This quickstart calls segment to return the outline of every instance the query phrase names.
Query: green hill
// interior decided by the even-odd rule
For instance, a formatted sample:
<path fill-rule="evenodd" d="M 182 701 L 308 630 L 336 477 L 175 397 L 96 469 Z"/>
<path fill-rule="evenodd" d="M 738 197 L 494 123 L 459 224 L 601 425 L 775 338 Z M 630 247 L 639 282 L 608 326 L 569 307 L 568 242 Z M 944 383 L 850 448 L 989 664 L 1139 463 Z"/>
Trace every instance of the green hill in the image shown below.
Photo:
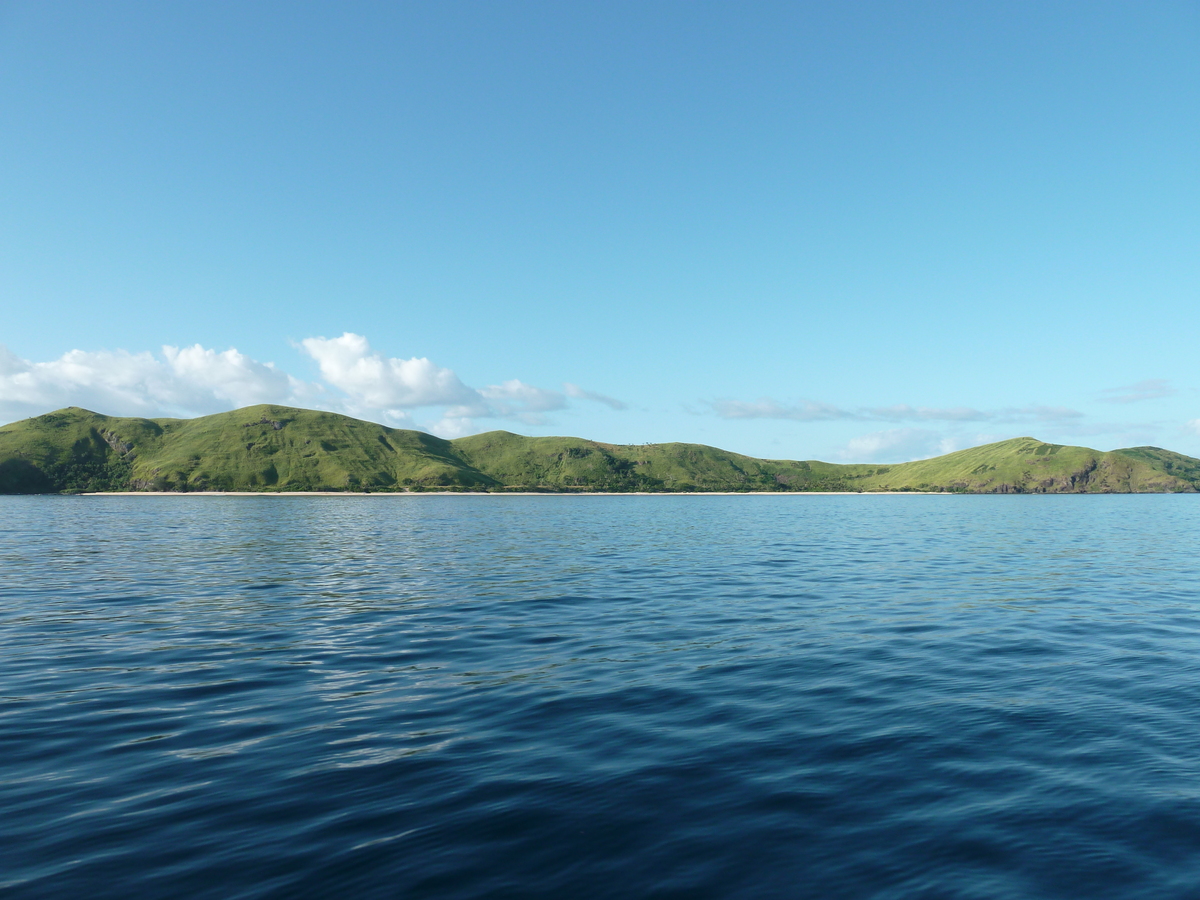
<path fill-rule="evenodd" d="M 1086 448 L 1043 443 L 1027 436 L 955 452 L 943 456 L 891 466 L 854 467 L 867 470 L 849 479 L 857 490 L 941 490 L 980 493 L 1102 493 L 1191 492 L 1200 487 L 1200 461 L 1154 448 L 1101 452 Z"/>
<path fill-rule="evenodd" d="M 497 431 L 452 441 L 454 448 L 466 462 L 499 484 L 564 490 L 667 491 L 794 490 L 847 490 L 840 477 L 814 471 L 807 462 L 761 460 L 698 444 L 613 445 L 575 438 L 550 437 L 542 438 L 528 437 Z"/>
<path fill-rule="evenodd" d="M 74 407 L 0 427 L 0 493 L 57 490 L 394 490 L 413 485 L 469 487 L 493 483 L 461 460 L 448 442 L 419 431 L 393 429 L 335 414 L 268 405 L 264 405 L 188 420 L 108 417 Z"/>
<path fill-rule="evenodd" d="M 442 490 L 645 491 L 945 491 L 978 493 L 1193 492 L 1200 488 L 1200 461 L 1154 447 L 1103 452 L 1021 438 L 972 448 L 932 459 L 893 465 L 841 465 L 812 461 L 762 460 L 697 444 L 615 445 L 567 437 L 525 437 L 500 431 L 449 441 L 416 431 L 396 429 L 327 412 L 264 405 L 188 420 L 109 417 L 73 407 L 0 427 L 0 494 L 124 490 L 377 491 Z"/>

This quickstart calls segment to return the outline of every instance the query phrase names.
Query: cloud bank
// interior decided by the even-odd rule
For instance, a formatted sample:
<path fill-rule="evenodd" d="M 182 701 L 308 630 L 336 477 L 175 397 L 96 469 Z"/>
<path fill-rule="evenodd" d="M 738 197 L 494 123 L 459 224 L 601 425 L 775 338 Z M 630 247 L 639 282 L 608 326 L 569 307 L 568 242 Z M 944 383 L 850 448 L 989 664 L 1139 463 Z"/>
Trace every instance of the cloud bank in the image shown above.
<path fill-rule="evenodd" d="M 1064 407 L 1033 405 L 992 410 L 980 410 L 967 407 L 935 408 L 902 404 L 884 407 L 848 409 L 814 401 L 786 404 L 767 398 L 751 402 L 732 400 L 712 401 L 708 404 L 717 415 L 725 419 L 772 419 L 808 422 L 836 420 L 874 422 L 942 421 L 951 422 L 1058 422 L 1081 419 L 1084 413 Z"/>
<path fill-rule="evenodd" d="M 69 404 L 136 415 L 200 414 L 262 402 L 287 402 L 304 393 L 302 384 L 270 364 L 257 362 L 233 349 L 219 352 L 196 345 L 188 348 L 164 347 L 161 359 L 148 352 L 140 353 L 72 350 L 54 361 L 37 363 L 22 359 L 0 345 L 0 415 L 7 420 L 40 413 Z"/>
<path fill-rule="evenodd" d="M 0 422 L 9 422 L 73 404 L 113 415 L 191 417 L 259 403 L 272 403 L 324 409 L 396 426 L 421 428 L 449 438 L 484 431 L 488 420 L 542 427 L 562 411 L 592 403 L 616 411 L 628 409 L 623 401 L 567 381 L 552 389 L 511 377 L 479 387 L 466 384 L 456 372 L 424 357 L 392 358 L 374 349 L 365 336 L 347 332 L 338 337 L 308 337 L 294 346 L 314 363 L 315 375 L 300 379 L 270 362 L 259 361 L 233 348 L 219 350 L 202 346 L 163 346 L 158 353 L 75 349 L 47 362 L 26 361 L 0 344 Z M 725 399 L 707 402 L 708 413 L 728 421 L 775 420 L 809 423 L 863 424 L 866 432 L 833 452 L 842 460 L 891 462 L 931 456 L 1020 433 L 1054 432 L 1057 440 L 1090 434 L 1119 435 L 1126 445 L 1152 443 L 1157 426 L 1091 422 L 1079 411 L 1062 406 L 1032 405 L 989 409 L 911 405 L 844 407 L 814 400 L 784 402 L 768 397 L 752 401 Z M 1179 393 L 1160 378 L 1103 391 L 1103 400 L 1119 405 L 1151 400 Z M 1173 426 L 1180 435 L 1200 435 L 1200 418 Z"/>
<path fill-rule="evenodd" d="M 189 347 L 163 346 L 160 355 L 147 352 L 73 350 L 50 362 L 33 362 L 21 358 L 0 344 L 0 420 L 7 422 L 67 406 L 79 406 L 114 415 L 165 416 L 197 416 L 262 402 L 319 408 L 407 427 L 419 427 L 412 418 L 413 411 L 431 409 L 435 420 L 427 429 L 450 437 L 472 432 L 475 418 L 510 419 L 533 425 L 544 424 L 546 414 L 568 408 L 572 399 L 596 400 L 615 409 L 625 409 L 623 402 L 566 383 L 562 392 L 511 379 L 479 389 L 468 386 L 449 368 L 441 367 L 426 358 L 389 358 L 374 350 L 364 336 L 348 332 L 336 338 L 311 337 L 296 346 L 317 364 L 320 381 L 305 381 L 232 349 L 218 351 L 197 344 Z"/>

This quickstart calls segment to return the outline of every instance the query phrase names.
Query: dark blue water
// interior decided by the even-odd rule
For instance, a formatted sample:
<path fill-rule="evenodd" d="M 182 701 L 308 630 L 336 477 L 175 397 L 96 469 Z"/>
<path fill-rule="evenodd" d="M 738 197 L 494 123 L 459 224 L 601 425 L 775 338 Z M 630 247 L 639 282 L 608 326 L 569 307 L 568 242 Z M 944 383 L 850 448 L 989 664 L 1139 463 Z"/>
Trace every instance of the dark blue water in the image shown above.
<path fill-rule="evenodd" d="M 13 897 L 611 897 L 1152 898 L 1200 896 L 1200 498 L 1188 496 L 930 497 L 409 497 L 345 498 L 0 498 L 0 893 Z"/>

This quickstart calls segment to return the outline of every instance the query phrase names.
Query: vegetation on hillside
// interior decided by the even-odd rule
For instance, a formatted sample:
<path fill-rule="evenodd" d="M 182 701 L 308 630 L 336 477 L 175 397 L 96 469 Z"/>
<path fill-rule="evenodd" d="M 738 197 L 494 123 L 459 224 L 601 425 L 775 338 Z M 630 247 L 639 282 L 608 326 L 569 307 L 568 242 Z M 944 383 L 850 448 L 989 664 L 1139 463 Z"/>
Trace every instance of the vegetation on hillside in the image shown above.
<path fill-rule="evenodd" d="M 1027 437 L 984 445 L 934 458 L 887 467 L 853 467 L 864 471 L 849 478 L 857 490 L 937 490 L 981 493 L 1083 493 L 1190 492 L 1200 486 L 1200 468 L 1188 471 L 1181 464 L 1169 472 L 1162 463 L 1139 451 L 1122 450 L 1102 452 L 1086 448 L 1044 443 Z M 1155 450 L 1160 453 L 1200 466 L 1200 462 L 1181 455 Z"/>
<path fill-rule="evenodd" d="M 921 491 L 985 493 L 1142 492 L 1191 492 L 1200 488 L 1200 460 L 1152 447 L 1104 452 L 1019 438 L 898 465 L 840 465 L 815 461 L 761 460 L 697 444 L 614 445 L 567 437 L 525 437 L 500 431 L 449 441 L 421 432 L 392 428 L 326 412 L 262 405 L 190 420 L 116 418 L 73 407 L 0 427 L 0 494 L 129 490 L 160 491 L 234 490 L 265 491 L 346 491 L 505 490 L 651 492 L 720 491 Z"/>

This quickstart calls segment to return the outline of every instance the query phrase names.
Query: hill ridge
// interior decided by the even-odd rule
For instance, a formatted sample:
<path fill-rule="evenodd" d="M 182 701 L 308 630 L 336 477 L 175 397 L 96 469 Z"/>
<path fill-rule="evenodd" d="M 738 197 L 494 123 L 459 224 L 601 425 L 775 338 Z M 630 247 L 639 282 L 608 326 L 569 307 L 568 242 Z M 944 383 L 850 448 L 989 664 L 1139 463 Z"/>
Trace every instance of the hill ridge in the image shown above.
<path fill-rule="evenodd" d="M 109 416 L 79 407 L 68 407 L 0 427 L 0 493 L 38 493 L 121 490 L 380 491 L 485 490 L 690 492 L 695 491 L 909 491 L 969 493 L 1099 493 L 1196 492 L 1200 487 L 1200 460 L 1154 446 L 1104 452 L 1022 436 L 956 451 L 935 458 L 892 464 L 839 464 L 810 460 L 760 459 L 706 445 L 681 442 L 654 444 L 613 444 L 576 437 L 528 437 L 500 429 L 449 441 L 421 431 L 395 428 L 335 413 L 269 404 L 256 405 L 192 419 Z"/>

